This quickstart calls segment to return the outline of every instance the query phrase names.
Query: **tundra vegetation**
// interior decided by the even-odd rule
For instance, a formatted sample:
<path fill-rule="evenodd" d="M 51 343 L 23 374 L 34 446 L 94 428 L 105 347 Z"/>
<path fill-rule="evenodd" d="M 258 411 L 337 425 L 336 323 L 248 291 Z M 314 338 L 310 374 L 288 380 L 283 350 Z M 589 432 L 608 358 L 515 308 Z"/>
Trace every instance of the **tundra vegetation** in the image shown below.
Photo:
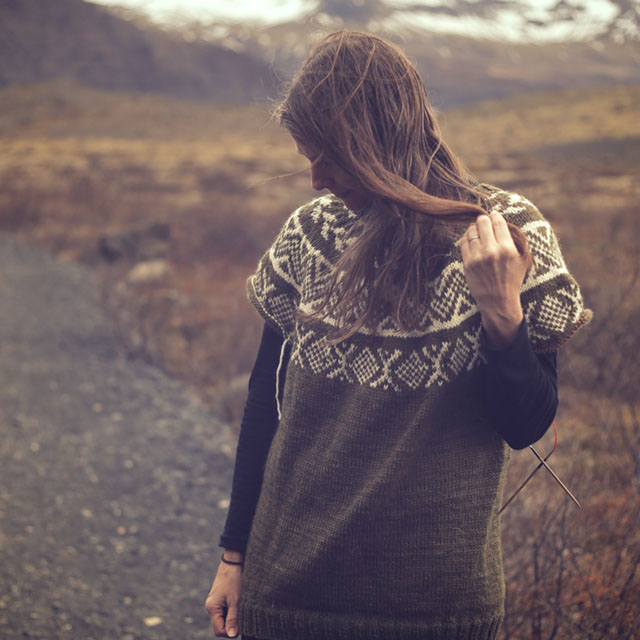
<path fill-rule="evenodd" d="M 105 93 L 65 81 L 0 90 L 0 227 L 69 259 L 94 267 L 102 299 L 131 356 L 146 358 L 187 383 L 228 420 L 238 423 L 246 379 L 256 350 L 261 323 L 245 298 L 245 281 L 289 212 L 312 196 L 304 162 L 287 136 L 268 120 L 268 106 L 228 107 L 132 94 Z M 640 234 L 640 86 L 519 95 L 501 101 L 480 103 L 442 114 L 446 137 L 480 179 L 529 196 L 556 228 L 569 268 L 576 274 L 595 319 L 560 352 L 561 406 L 556 422 L 560 445 L 549 461 L 583 503 L 580 511 L 542 469 L 503 515 L 504 558 L 507 582 L 507 607 L 504 638 L 540 639 L 565 638 L 634 638 L 640 635 L 640 371 L 640 268 L 638 245 Z M 537 463 L 527 449 L 512 455 L 507 496 Z M 536 447 L 546 453 L 554 441 L 551 433 Z"/>

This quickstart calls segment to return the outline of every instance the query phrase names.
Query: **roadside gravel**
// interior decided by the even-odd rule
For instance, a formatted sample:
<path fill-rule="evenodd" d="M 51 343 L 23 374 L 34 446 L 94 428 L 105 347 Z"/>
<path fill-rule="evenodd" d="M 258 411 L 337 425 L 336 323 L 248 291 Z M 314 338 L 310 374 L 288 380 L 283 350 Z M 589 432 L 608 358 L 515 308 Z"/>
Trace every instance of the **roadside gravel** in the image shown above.
<path fill-rule="evenodd" d="M 232 432 L 176 382 L 141 362 L 129 360 L 119 347 L 95 297 L 91 274 L 78 266 L 61 262 L 41 251 L 21 245 L 9 236 L 0 235 L 0 635 L 1 639 L 189 639 L 213 638 L 203 606 L 218 560 L 217 540 L 225 515 L 235 445 Z"/>

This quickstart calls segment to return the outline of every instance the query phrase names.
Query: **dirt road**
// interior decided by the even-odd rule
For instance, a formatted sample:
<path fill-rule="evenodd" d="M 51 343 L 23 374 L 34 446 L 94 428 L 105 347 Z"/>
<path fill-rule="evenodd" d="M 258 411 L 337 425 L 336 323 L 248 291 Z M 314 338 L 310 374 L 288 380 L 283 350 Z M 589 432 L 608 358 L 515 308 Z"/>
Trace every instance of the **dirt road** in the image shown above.
<path fill-rule="evenodd" d="M 231 432 L 176 383 L 143 363 L 128 360 L 117 344 L 96 300 L 90 273 L 74 265 L 63 263 L 37 250 L 20 245 L 8 236 L 0 236 L 0 639 L 171 639 L 212 638 L 203 604 L 220 553 L 216 542 L 224 519 L 234 444 Z"/>

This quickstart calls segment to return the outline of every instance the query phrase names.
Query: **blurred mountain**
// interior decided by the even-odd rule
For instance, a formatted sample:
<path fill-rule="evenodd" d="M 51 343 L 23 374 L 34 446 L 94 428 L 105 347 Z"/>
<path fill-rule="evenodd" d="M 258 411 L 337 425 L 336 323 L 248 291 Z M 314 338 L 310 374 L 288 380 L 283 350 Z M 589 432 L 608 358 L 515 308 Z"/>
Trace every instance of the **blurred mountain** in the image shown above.
<path fill-rule="evenodd" d="M 420 28 L 430 32 L 457 34 L 476 38 L 524 42 L 554 42 L 610 38 L 619 44 L 640 39 L 640 0 L 558 0 L 547 2 L 537 0 L 421 0 L 318 0 L 314 13 L 367 25 L 381 26 L 393 30 Z"/>
<path fill-rule="evenodd" d="M 216 20 L 175 19 L 171 24 L 157 24 L 130 11 L 103 7 L 81 0 L 0 0 L 0 86 L 41 82 L 63 77 L 101 89 L 161 93 L 179 97 L 241 103 L 276 95 L 279 78 L 287 78 L 299 64 L 310 43 L 324 33 L 347 27 L 372 31 L 401 44 L 418 64 L 436 106 L 442 108 L 484 99 L 498 99 L 520 92 L 640 83 L 640 0 L 555 0 L 549 3 L 527 0 L 319 0 L 297 21 L 267 25 L 249 17 L 239 24 Z"/>
<path fill-rule="evenodd" d="M 183 97 L 214 100 L 226 103 L 243 103 L 273 94 L 275 79 L 269 66 L 262 60 L 211 42 L 186 42 L 181 34 L 168 32 L 148 23 L 124 18 L 96 5 L 79 0 L 0 0 L 0 86 L 34 83 L 65 77 L 95 87 L 108 90 L 154 92 Z"/>
<path fill-rule="evenodd" d="M 640 0 L 561 0 L 545 3 L 535 0 L 433 0 L 429 2 L 395 0 L 393 4 L 382 0 L 318 0 L 314 9 L 296 21 L 276 25 L 191 22 L 181 26 L 193 38 L 214 41 L 268 60 L 286 76 L 296 68 L 312 41 L 320 34 L 344 28 L 362 29 L 379 34 L 401 44 L 418 65 L 436 103 L 445 107 L 486 98 L 499 98 L 523 91 L 640 83 Z"/>

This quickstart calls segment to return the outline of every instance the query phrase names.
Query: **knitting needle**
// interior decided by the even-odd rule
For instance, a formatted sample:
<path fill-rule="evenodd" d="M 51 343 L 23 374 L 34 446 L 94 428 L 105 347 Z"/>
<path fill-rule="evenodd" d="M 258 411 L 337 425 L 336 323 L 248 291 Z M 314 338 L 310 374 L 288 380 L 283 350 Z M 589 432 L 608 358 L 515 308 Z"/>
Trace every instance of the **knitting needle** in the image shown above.
<path fill-rule="evenodd" d="M 503 505 L 499 511 L 499 514 L 503 512 L 506 508 L 519 494 L 533 477 L 539 469 L 544 465 L 541 461 L 531 472 L 527 477 L 510 497 Z M 551 455 L 555 449 L 552 449 L 545 458 L 545 462 Z"/>
<path fill-rule="evenodd" d="M 552 469 L 540 455 L 531 444 L 529 447 L 541 463 L 558 483 L 572 500 L 579 508 L 583 508 L 580 503 Z"/>

